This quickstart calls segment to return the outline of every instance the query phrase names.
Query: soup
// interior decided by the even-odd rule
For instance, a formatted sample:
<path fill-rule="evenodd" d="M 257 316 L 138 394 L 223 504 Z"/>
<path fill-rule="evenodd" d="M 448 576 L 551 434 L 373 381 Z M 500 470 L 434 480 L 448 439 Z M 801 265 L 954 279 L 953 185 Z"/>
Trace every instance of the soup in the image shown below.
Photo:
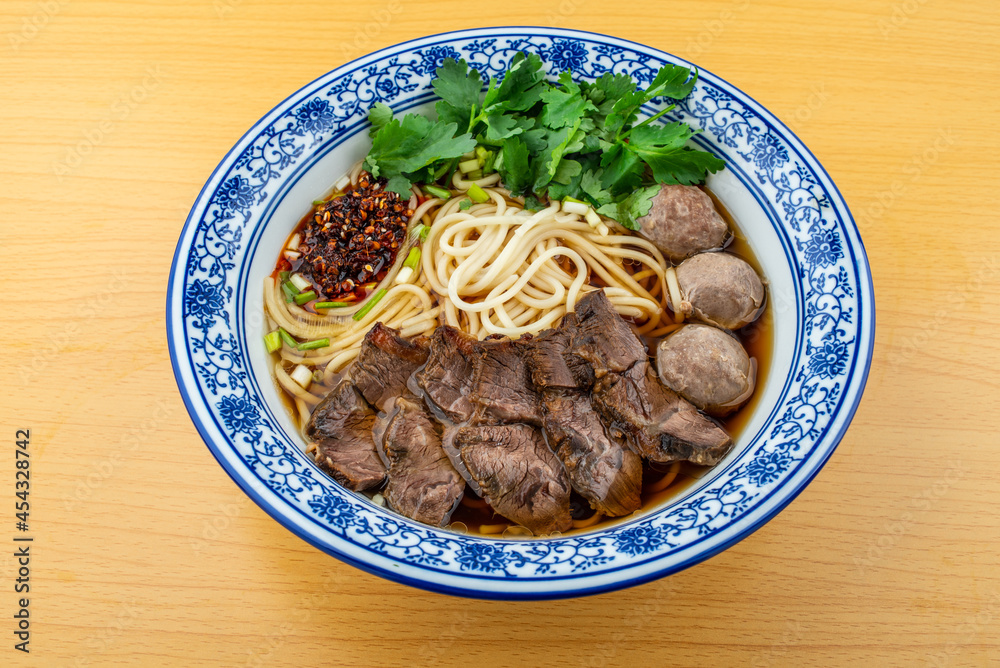
<path fill-rule="evenodd" d="M 425 120 L 385 121 L 384 110 L 373 109 L 373 150 L 314 205 L 289 236 L 265 288 L 265 309 L 272 329 L 264 340 L 273 357 L 275 379 L 319 466 L 341 484 L 409 518 L 456 531 L 499 537 L 549 536 L 589 530 L 653 509 L 684 489 L 727 454 L 754 407 L 754 388 L 766 377 L 772 337 L 760 269 L 731 217 L 707 190 L 657 178 L 658 163 L 648 163 L 630 195 L 602 176 L 605 159 L 590 155 L 565 125 L 545 130 L 553 140 L 565 135 L 568 146 L 540 150 L 531 192 L 508 164 L 533 154 L 525 139 L 492 144 L 488 127 L 473 149 L 450 157 L 438 155 L 423 167 L 385 178 L 410 156 L 396 156 L 380 138 L 384 131 L 404 143 L 407 124 L 439 142 L 438 151 L 466 149 L 456 126 Z M 546 89 L 524 113 L 537 113 L 541 124 L 561 124 L 542 108 L 556 94 L 582 95 L 582 118 L 601 123 L 598 85 L 584 90 L 561 78 L 559 86 L 527 78 L 521 84 Z M 624 123 L 628 146 L 657 138 L 645 121 Z M 560 177 L 539 191 L 546 165 L 572 163 Z M 437 75 L 453 77 L 455 64 L 446 64 Z M 536 120 L 513 119 L 529 130 Z"/>

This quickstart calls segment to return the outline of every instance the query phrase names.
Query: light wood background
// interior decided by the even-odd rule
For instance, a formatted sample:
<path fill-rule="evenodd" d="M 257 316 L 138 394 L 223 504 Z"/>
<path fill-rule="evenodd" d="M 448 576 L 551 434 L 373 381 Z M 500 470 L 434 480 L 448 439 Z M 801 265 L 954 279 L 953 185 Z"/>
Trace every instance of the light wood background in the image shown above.
<path fill-rule="evenodd" d="M 0 368 L 4 462 L 0 476 L 0 545 L 14 533 L 12 441 L 18 427 L 33 430 L 31 656 L 13 651 L 13 550 L 0 546 L 0 665 L 355 666 L 466 665 L 753 666 L 1000 666 L 1000 380 L 1000 231 L 998 204 L 1000 17 L 993 2 L 745 0 L 670 2 L 388 0 L 354 3 L 201 0 L 165 1 L 5 0 L 0 6 Z M 654 584 L 586 599 L 528 604 L 461 600 L 392 584 L 336 561 L 293 537 L 247 499 L 214 461 L 190 422 L 175 387 L 164 336 L 164 297 L 170 259 L 187 210 L 217 162 L 251 124 L 295 89 L 351 58 L 400 41 L 444 30 L 503 23 L 566 26 L 618 35 L 687 57 L 749 93 L 791 125 L 829 170 L 859 221 L 874 273 L 878 321 L 874 364 L 855 423 L 824 470 L 796 501 L 757 533 L 706 563 Z"/>

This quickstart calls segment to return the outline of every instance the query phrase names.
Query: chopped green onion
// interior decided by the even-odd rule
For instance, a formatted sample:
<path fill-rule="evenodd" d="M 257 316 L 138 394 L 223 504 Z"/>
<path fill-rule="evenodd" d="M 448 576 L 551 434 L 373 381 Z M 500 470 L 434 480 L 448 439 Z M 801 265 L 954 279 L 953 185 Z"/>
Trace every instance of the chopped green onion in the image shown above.
<path fill-rule="evenodd" d="M 568 196 L 567 196 L 563 198 L 564 203 L 566 201 L 579 203 L 583 204 L 587 204 L 581 200 Z"/>
<path fill-rule="evenodd" d="M 422 188 L 428 193 L 435 197 L 445 199 L 449 199 L 451 195 L 450 191 L 444 188 L 432 185 L 427 185 Z"/>
<path fill-rule="evenodd" d="M 420 240 L 424 240 L 426 233 L 429 232 L 429 228 L 425 225 L 421 223 L 414 227 L 411 233 L 411 237 L 417 237 L 419 236 L 424 237 Z"/>
<path fill-rule="evenodd" d="M 468 189 L 468 194 L 471 199 L 478 203 L 484 203 L 489 201 L 490 197 L 479 185 L 474 184 Z"/>
<path fill-rule="evenodd" d="M 290 291 L 293 296 L 301 293 L 301 291 L 292 281 L 288 281 L 283 284 L 283 287 L 286 287 L 288 291 Z"/>
<path fill-rule="evenodd" d="M 301 343 L 297 346 L 299 350 L 313 350 L 329 346 L 330 342 L 329 338 L 322 338 L 324 339 L 319 339 Z"/>
<path fill-rule="evenodd" d="M 294 297 L 295 303 L 299 305 L 303 305 L 317 298 L 317 293 L 311 290 L 300 294 Z"/>
<path fill-rule="evenodd" d="M 387 288 L 382 288 L 374 295 L 367 302 L 362 309 L 361 309 L 352 316 L 355 321 L 361 321 L 387 293 Z"/>
<path fill-rule="evenodd" d="M 484 174 L 483 170 L 479 169 L 469 173 L 466 176 L 467 179 L 473 181 L 483 178 Z"/>
<path fill-rule="evenodd" d="M 313 306 L 314 309 L 322 309 L 341 308 L 350 306 L 355 305 L 355 302 L 333 301 L 326 302 L 316 302 Z"/>
<path fill-rule="evenodd" d="M 285 330 L 279 327 L 277 331 L 280 337 L 284 343 L 291 347 L 297 347 L 297 343 L 293 337 Z"/>
<path fill-rule="evenodd" d="M 464 174 L 478 170 L 481 168 L 481 163 L 478 158 L 474 158 L 476 159 L 467 160 L 460 162 L 458 166 L 461 173 Z"/>
<path fill-rule="evenodd" d="M 318 206 L 326 203 L 326 201 L 324 200 L 316 200 L 312 202 L 313 206 Z"/>
<path fill-rule="evenodd" d="M 268 353 L 273 353 L 282 347 L 282 341 L 278 329 L 265 335 L 264 338 L 265 345 Z"/>
<path fill-rule="evenodd" d="M 461 157 L 467 159 L 472 159 L 477 158 L 475 149 L 472 150 L 462 155 Z"/>
<path fill-rule="evenodd" d="M 420 241 L 422 242 L 426 241 L 429 235 L 430 231 L 430 226 L 421 226 L 424 228 L 420 230 L 419 235 Z"/>
<path fill-rule="evenodd" d="M 309 280 L 299 273 L 294 273 L 289 278 L 289 282 L 297 288 L 297 292 L 307 291 L 312 289 L 312 285 Z"/>
<path fill-rule="evenodd" d="M 285 282 L 280 285 L 285 295 L 286 302 L 292 302 L 296 296 L 296 292 L 292 286 L 287 282 Z"/>
<path fill-rule="evenodd" d="M 281 281 L 285 281 L 289 278 L 290 272 L 288 271 L 283 271 L 279 272 L 279 278 Z"/>
<path fill-rule="evenodd" d="M 419 264 L 421 256 L 421 250 L 415 247 L 410 249 L 408 255 L 403 264 L 404 267 L 415 269 Z"/>
<path fill-rule="evenodd" d="M 303 388 L 308 389 L 312 381 L 312 371 L 304 365 L 300 364 L 293 369 L 293 371 L 288 375 Z"/>
<path fill-rule="evenodd" d="M 468 198 L 466 198 L 461 201 L 459 206 L 460 210 L 466 210 L 470 208 L 474 204 L 472 200 Z"/>

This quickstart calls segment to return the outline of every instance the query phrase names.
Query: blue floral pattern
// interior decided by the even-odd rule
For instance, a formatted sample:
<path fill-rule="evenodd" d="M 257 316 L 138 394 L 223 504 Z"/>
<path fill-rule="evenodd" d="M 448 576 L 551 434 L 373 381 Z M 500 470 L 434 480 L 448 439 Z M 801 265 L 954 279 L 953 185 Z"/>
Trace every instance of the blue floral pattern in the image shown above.
<path fill-rule="evenodd" d="M 559 71 L 570 70 L 575 71 L 583 67 L 587 61 L 588 51 L 580 40 L 558 39 L 553 41 L 551 47 L 543 51 L 542 55 Z"/>
<path fill-rule="evenodd" d="M 377 509 L 330 481 L 294 443 L 287 442 L 252 388 L 243 351 L 232 323 L 236 319 L 234 293 L 247 250 L 244 238 L 260 235 L 254 217 L 309 150 L 361 130 L 367 109 L 376 102 L 395 104 L 425 100 L 434 69 L 447 57 L 463 57 L 487 76 L 502 77 L 517 50 L 532 51 L 544 55 L 551 74 L 569 68 L 578 79 L 593 79 L 606 72 L 626 73 L 647 84 L 667 58 L 664 54 L 609 38 L 545 29 L 522 29 L 517 35 L 488 30 L 396 47 L 383 56 L 340 69 L 307 87 L 268 118 L 224 165 L 218 181 L 197 203 L 182 239 L 177 272 L 183 270 L 183 339 L 174 340 L 177 363 L 193 370 L 207 415 L 216 416 L 229 434 L 223 443 L 208 439 L 211 447 L 235 452 L 251 476 L 327 533 L 319 540 L 334 553 L 341 540 L 410 568 L 435 569 L 476 578 L 537 581 L 553 576 L 596 575 L 668 556 L 726 528 L 756 508 L 820 447 L 833 448 L 822 440 L 848 382 L 848 371 L 858 358 L 857 292 L 861 281 L 844 252 L 845 210 L 820 182 L 815 165 L 752 108 L 709 75 L 701 76 L 695 91 L 666 117 L 684 120 L 704 131 L 713 150 L 750 173 L 774 218 L 791 237 L 793 261 L 802 289 L 802 342 L 792 386 L 765 434 L 735 456 L 732 465 L 683 501 L 601 533 L 535 541 L 488 541 L 420 526 Z M 429 571 L 416 580 L 430 584 L 435 576 Z"/>
<path fill-rule="evenodd" d="M 415 54 L 421 58 L 421 61 L 414 64 L 413 68 L 415 72 L 427 75 L 433 75 L 437 68 L 441 67 L 446 59 L 450 58 L 456 60 L 461 60 L 461 54 L 450 46 L 433 46 L 426 49 L 415 51 Z"/>

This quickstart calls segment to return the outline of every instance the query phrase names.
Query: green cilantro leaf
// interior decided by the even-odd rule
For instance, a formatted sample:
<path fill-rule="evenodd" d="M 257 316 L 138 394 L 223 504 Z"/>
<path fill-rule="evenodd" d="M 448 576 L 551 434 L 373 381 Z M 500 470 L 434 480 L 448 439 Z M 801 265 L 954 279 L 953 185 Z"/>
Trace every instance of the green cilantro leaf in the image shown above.
<path fill-rule="evenodd" d="M 390 178 L 415 172 L 437 161 L 455 158 L 475 148 L 475 140 L 467 133 L 456 136 L 457 127 L 455 123 L 433 122 L 421 115 L 407 114 L 401 121 L 394 119 L 382 126 L 374 136 L 371 149 L 365 161 L 366 167 L 373 176 Z M 396 180 L 392 189 L 400 194 L 406 195 L 401 182 Z"/>
<path fill-rule="evenodd" d="M 496 169 L 500 173 L 503 184 L 515 195 L 525 194 L 531 182 L 531 171 L 529 163 L 529 151 L 525 143 L 517 136 L 513 136 L 503 141 L 501 154 L 495 165 Z"/>
<path fill-rule="evenodd" d="M 469 123 L 480 103 L 482 84 L 481 74 L 475 68 L 470 71 L 464 59 L 457 62 L 448 57 L 436 71 L 436 77 L 432 83 L 433 89 L 441 99 L 435 106 L 439 120 L 446 122 L 454 122 L 459 129 L 470 130 Z"/>
<path fill-rule="evenodd" d="M 708 172 L 718 171 L 724 167 L 724 162 L 707 152 L 694 150 L 684 145 L 692 135 L 692 129 L 685 123 L 674 122 L 663 125 L 648 125 L 634 128 L 629 137 L 629 142 L 625 145 L 628 151 L 640 157 L 651 169 L 655 180 L 660 183 L 692 185 L 703 181 Z"/>
<path fill-rule="evenodd" d="M 369 131 L 370 137 L 374 137 L 381 127 L 385 125 L 393 119 L 393 112 L 389 106 L 380 102 L 375 104 L 369 109 L 368 118 L 372 126 Z"/>
<path fill-rule="evenodd" d="M 484 119 L 487 127 L 485 137 L 488 143 L 496 143 L 502 140 L 524 131 L 523 125 L 519 123 L 519 119 L 509 115 L 491 114 Z"/>
<path fill-rule="evenodd" d="M 653 185 L 637 190 L 617 203 L 609 204 L 600 207 L 596 212 L 615 220 L 630 230 L 640 230 L 637 219 L 647 214 L 652 206 L 652 199 L 660 190 L 660 185 Z"/>
<path fill-rule="evenodd" d="M 614 194 L 624 194 L 632 191 L 641 184 L 645 167 L 641 159 L 634 153 L 628 151 L 624 148 L 624 144 L 618 143 L 602 155 L 600 164 L 603 169 L 602 182 L 602 187 Z"/>
<path fill-rule="evenodd" d="M 539 101 L 542 90 L 546 87 L 541 57 L 536 54 L 526 54 L 520 51 L 512 58 L 510 68 L 499 85 L 494 86 L 492 79 L 490 88 L 487 92 L 483 104 L 483 109 L 489 111 L 495 106 L 507 111 L 526 111 Z"/>
<path fill-rule="evenodd" d="M 572 125 L 587 112 L 596 112 L 597 108 L 592 101 L 582 95 L 580 85 L 574 82 L 569 71 L 564 71 L 559 77 L 560 86 L 547 86 L 540 94 L 541 100 L 545 105 L 542 110 L 540 120 L 543 125 L 555 129 Z"/>

